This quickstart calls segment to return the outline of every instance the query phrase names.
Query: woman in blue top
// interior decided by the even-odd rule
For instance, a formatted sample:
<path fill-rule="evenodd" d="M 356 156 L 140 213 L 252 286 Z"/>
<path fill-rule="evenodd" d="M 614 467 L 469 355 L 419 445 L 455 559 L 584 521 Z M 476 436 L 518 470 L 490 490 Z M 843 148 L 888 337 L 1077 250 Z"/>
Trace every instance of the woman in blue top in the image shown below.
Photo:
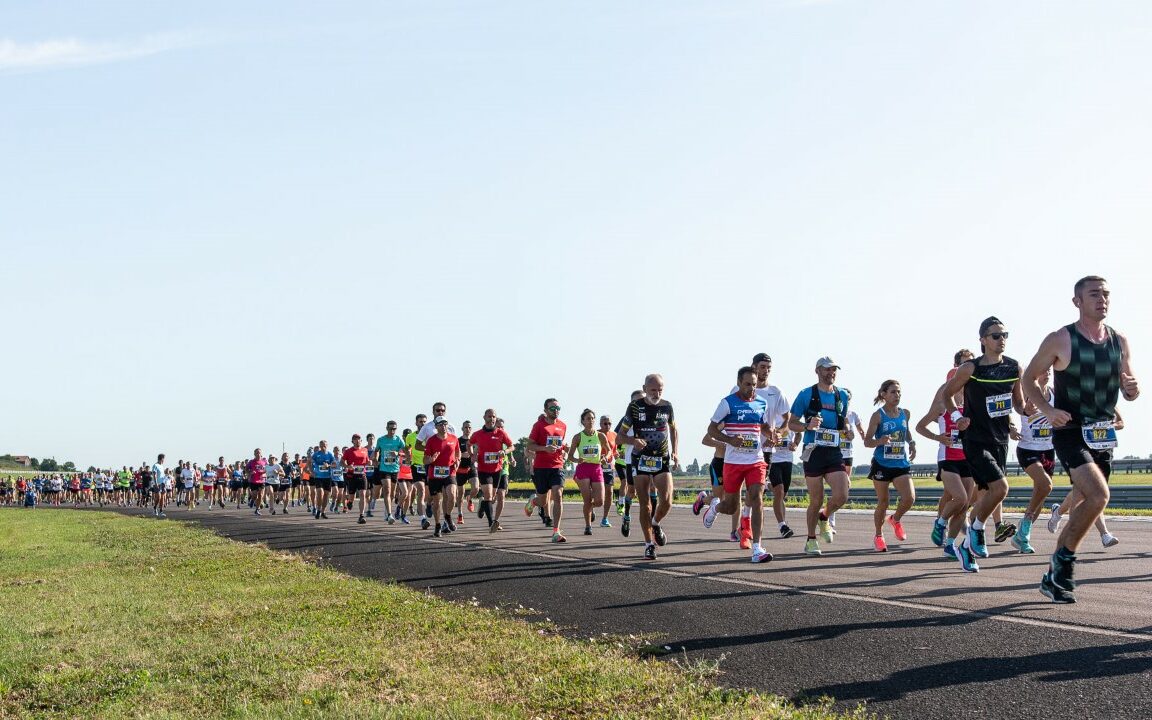
<path fill-rule="evenodd" d="M 871 415 L 864 439 L 865 447 L 875 448 L 868 477 L 873 481 L 877 497 L 877 503 L 874 515 L 875 532 L 874 547 L 877 552 L 886 552 L 887 548 L 883 533 L 883 528 L 889 505 L 889 487 L 894 484 L 901 496 L 895 513 L 886 519 L 892 526 L 897 540 L 904 541 L 907 536 L 900 520 L 914 503 L 915 493 L 910 474 L 910 465 L 916 454 L 915 443 L 909 432 L 909 411 L 899 407 L 901 389 L 898 381 L 890 379 L 883 382 L 873 403 L 884 403 Z"/>

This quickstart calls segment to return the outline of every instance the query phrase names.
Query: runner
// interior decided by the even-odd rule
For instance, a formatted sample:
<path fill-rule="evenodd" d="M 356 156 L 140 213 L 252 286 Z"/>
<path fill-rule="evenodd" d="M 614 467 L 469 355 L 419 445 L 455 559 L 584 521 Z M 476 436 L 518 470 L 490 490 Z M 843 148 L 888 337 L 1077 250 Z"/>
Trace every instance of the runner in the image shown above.
<path fill-rule="evenodd" d="M 216 482 L 216 473 L 215 469 L 210 463 L 206 463 L 201 482 L 203 492 L 208 504 L 208 510 L 212 511 Z"/>
<path fill-rule="evenodd" d="M 534 454 L 533 463 L 533 481 L 536 495 L 525 507 L 526 515 L 531 516 L 533 503 L 544 509 L 551 507 L 550 522 L 545 523 L 553 529 L 551 541 L 555 543 L 565 543 L 567 538 L 561 533 L 562 503 L 564 480 L 562 472 L 567 447 L 564 442 L 567 430 L 566 424 L 557 417 L 561 409 L 556 398 L 547 398 L 544 403 L 544 413 L 539 416 L 528 437 L 526 449 Z"/>
<path fill-rule="evenodd" d="M 267 473 L 268 463 L 263 457 L 260 449 L 256 448 L 253 452 L 253 458 L 247 462 L 246 469 L 252 493 L 250 504 L 255 504 L 254 516 L 260 516 L 265 497 L 265 484 Z"/>
<path fill-rule="evenodd" d="M 673 485 L 671 470 L 678 465 L 678 432 L 671 403 L 663 399 L 664 381 L 661 375 L 653 373 L 645 377 L 642 397 L 630 404 L 618 430 L 618 439 L 633 448 L 635 490 L 640 499 L 640 521 L 645 543 L 645 559 L 656 559 L 656 546 L 665 546 L 668 537 L 660 524 L 671 508 Z M 655 490 L 658 496 L 658 504 L 653 514 L 647 499 L 651 490 Z M 635 433 L 632 437 L 627 434 L 630 429 Z"/>
<path fill-rule="evenodd" d="M 419 441 L 419 437 L 427 423 L 427 416 L 419 413 L 415 418 L 415 429 L 405 435 L 405 441 L 411 465 L 412 477 L 412 492 L 410 500 L 411 507 L 421 510 L 421 527 L 425 530 L 429 528 L 432 513 L 430 505 L 426 505 L 426 470 L 424 460 L 423 443 Z"/>
<path fill-rule="evenodd" d="M 519 465 L 515 455 L 515 443 L 504 451 L 503 465 L 501 471 L 500 483 L 507 488 L 510 481 L 511 470 Z M 499 531 L 504 529 L 499 523 L 506 498 L 507 490 L 500 490 L 498 486 L 494 486 L 494 494 L 496 506 L 495 517 L 495 530 Z M 506 431 L 506 424 L 503 418 L 497 417 L 495 424 L 497 430 Z M 524 449 L 526 465 L 531 463 L 528 451 Z"/>
<path fill-rule="evenodd" d="M 412 488 L 413 476 L 413 468 L 410 453 L 406 445 L 400 452 L 400 468 L 397 478 L 395 493 L 395 508 L 394 515 L 404 524 L 410 524 L 406 516 L 410 513 L 410 505 L 413 494 Z M 406 428 L 398 435 L 401 439 L 406 438 L 413 430 Z"/>
<path fill-rule="evenodd" d="M 270 454 L 267 459 L 265 480 L 266 498 L 273 515 L 277 514 L 276 503 L 286 495 L 287 483 L 285 467 L 277 459 L 274 454 Z"/>
<path fill-rule="evenodd" d="M 326 511 L 333 485 L 332 480 L 332 468 L 335 463 L 335 457 L 328 449 L 326 440 L 320 440 L 318 449 L 313 452 L 311 460 L 312 470 L 312 481 L 315 494 L 313 501 L 313 519 L 327 519 Z"/>
<path fill-rule="evenodd" d="M 944 502 L 939 506 L 938 515 L 933 525 L 931 540 L 937 547 L 943 546 L 945 555 L 957 560 L 955 552 L 955 539 L 965 528 L 965 515 L 976 499 L 975 485 L 964 453 L 955 422 L 946 411 L 942 396 L 945 386 L 941 386 L 937 391 L 928 412 L 916 425 L 916 430 L 924 437 L 935 440 L 939 443 L 937 481 L 942 482 Z M 954 402 L 962 413 L 963 395 L 962 390 L 954 396 Z M 932 421 L 938 424 L 939 433 L 933 433 L 927 427 Z"/>
<path fill-rule="evenodd" d="M 609 453 L 601 458 L 601 468 L 603 479 L 604 496 L 601 509 L 602 518 L 600 523 L 600 527 L 609 528 L 613 525 L 608 518 L 613 504 L 614 464 L 617 452 L 616 439 L 616 434 L 612 429 L 612 424 L 609 416 L 603 415 L 600 419 L 600 430 L 606 437 L 609 449 Z"/>
<path fill-rule="evenodd" d="M 472 431 L 470 421 L 466 420 L 462 424 L 462 432 L 458 439 L 460 450 L 459 466 L 456 471 L 455 478 L 457 484 L 456 497 L 456 523 L 460 525 L 464 524 L 462 511 L 466 485 L 470 485 L 468 493 L 468 512 L 475 512 L 474 500 L 477 495 L 478 485 L 477 473 L 473 458 L 471 447 L 471 439 Z"/>
<path fill-rule="evenodd" d="M 786 509 L 784 500 L 791 483 L 791 468 L 789 465 L 787 481 L 782 480 L 780 473 L 773 474 L 771 470 L 776 449 L 774 445 L 789 441 L 781 439 L 781 435 L 791 435 L 787 428 L 791 416 L 789 400 L 780 389 L 767 381 L 772 368 L 772 358 L 765 352 L 755 354 L 752 364 L 757 374 L 756 393 L 766 404 L 766 423 L 776 429 L 776 443 L 763 443 L 765 461 L 768 471 L 773 499 L 773 508 L 782 538 L 792 537 L 793 533 L 784 521 Z M 746 515 L 741 516 L 740 546 L 745 549 L 749 549 L 750 533 L 747 529 Z M 792 458 L 791 451 L 787 451 L 787 460 L 790 464 Z M 746 503 L 745 514 L 749 511 Z M 853 417 L 851 410 L 848 417 Z M 738 391 L 734 386 L 732 392 Z"/>
<path fill-rule="evenodd" d="M 378 491 L 374 485 L 376 470 L 378 463 L 376 453 L 376 437 L 374 433 L 367 433 L 364 437 L 364 441 L 363 446 L 366 451 L 368 457 L 368 461 L 366 473 L 366 487 L 365 494 L 368 508 L 367 517 L 372 517 L 376 506 L 376 502 L 375 493 Z"/>
<path fill-rule="evenodd" d="M 710 528 L 718 512 L 733 514 L 739 511 L 739 500 L 743 485 L 747 488 L 747 499 L 750 507 L 751 563 L 769 562 L 774 557 L 761 546 L 763 523 L 763 487 L 766 477 L 767 465 L 764 459 L 764 438 L 771 446 L 777 442 L 776 429 L 770 422 L 768 405 L 763 396 L 757 393 L 757 372 L 752 366 L 746 366 L 738 369 L 737 380 L 738 391 L 721 400 L 711 419 L 707 432 L 710 439 L 725 446 L 723 473 L 724 500 L 714 499 L 703 517 L 704 527 Z"/>
<path fill-rule="evenodd" d="M 490 408 L 483 412 L 484 423 L 481 429 L 470 436 L 470 451 L 475 458 L 482 495 L 478 517 L 487 517 L 490 532 L 498 532 L 501 528 L 499 520 L 508 486 L 508 477 L 505 460 L 506 452 L 514 447 L 514 442 L 502 427 L 498 427 L 498 419 L 494 409 Z"/>
<path fill-rule="evenodd" d="M 573 436 L 569 446 L 567 462 L 575 464 L 574 478 L 580 490 L 583 502 L 583 515 L 585 524 L 584 535 L 592 535 L 592 524 L 596 508 L 603 504 L 604 478 L 601 464 L 602 458 L 610 456 L 611 452 L 607 437 L 604 433 L 595 429 L 596 414 L 590 409 L 585 409 L 581 415 L 582 429 Z"/>
<path fill-rule="evenodd" d="M 168 470 L 164 465 L 165 455 L 161 453 L 157 457 L 157 462 L 151 466 L 151 489 L 153 497 L 153 502 L 154 516 L 160 518 L 166 517 L 164 510 L 167 503 L 167 480 Z"/>
<path fill-rule="evenodd" d="M 801 436 L 788 429 L 788 423 L 786 422 L 777 429 L 777 442 L 773 448 L 770 460 L 768 478 L 773 496 L 773 513 L 778 526 L 780 537 L 785 539 L 793 536 L 794 532 L 786 522 L 786 496 L 790 489 L 794 463 L 794 454 Z"/>
<path fill-rule="evenodd" d="M 1056 455 L 1067 469 L 1075 490 L 1081 498 L 1060 535 L 1047 572 L 1041 579 L 1040 592 L 1055 602 L 1076 602 L 1074 576 L 1075 554 L 1089 529 L 1102 514 L 1109 500 L 1108 479 L 1116 441 L 1115 412 L 1119 396 L 1130 402 L 1139 397 L 1140 390 L 1131 366 L 1131 354 L 1127 338 L 1104 323 L 1110 304 L 1110 291 L 1103 277 L 1087 276 L 1075 283 L 1073 302 L 1080 312 L 1077 321 L 1048 335 L 1027 368 L 1025 388 L 1028 398 L 1053 426 L 1053 441 Z M 1049 402 L 1037 381 L 1049 367 L 1054 370 L 1054 402 Z"/>
<path fill-rule="evenodd" d="M 628 537 L 630 533 L 630 517 L 631 507 L 635 494 L 635 476 L 632 458 L 633 452 L 633 447 L 623 441 L 622 436 L 629 436 L 633 435 L 632 429 L 623 430 L 624 418 L 620 419 L 615 429 L 616 435 L 616 473 L 620 483 L 619 493 L 621 500 L 618 504 L 618 511 L 622 510 L 621 533 L 623 537 Z M 630 402 L 635 402 L 644 396 L 643 390 L 636 390 L 631 393 Z M 623 453 L 619 450 L 623 446 Z"/>
<path fill-rule="evenodd" d="M 366 494 L 368 482 L 367 475 L 370 462 L 368 450 L 361 446 L 362 437 L 358 434 L 353 434 L 351 438 L 351 446 L 344 449 L 341 459 L 344 470 L 345 482 L 349 499 L 358 501 L 359 516 L 357 524 L 366 524 L 365 511 L 368 507 Z"/>
<path fill-rule="evenodd" d="M 915 502 L 915 490 L 911 482 L 910 463 L 916 459 L 916 442 L 910 437 L 909 428 L 910 411 L 900 408 L 901 390 L 899 382 L 895 380 L 885 380 L 873 402 L 884 404 L 870 416 L 867 432 L 863 433 L 865 447 L 875 448 L 868 477 L 873 481 L 877 499 L 877 505 L 874 512 L 875 537 L 874 544 L 876 552 L 887 552 L 887 545 L 883 533 L 883 529 L 889 505 L 889 486 L 895 486 L 899 493 L 900 498 L 896 511 L 886 520 L 892 527 L 897 540 L 906 541 L 907 535 L 901 520 Z"/>
<path fill-rule="evenodd" d="M 823 554 L 815 535 L 819 525 L 822 540 L 827 543 L 834 542 L 828 518 L 847 502 L 851 478 L 845 471 L 840 439 L 841 434 L 847 435 L 850 441 L 854 437 L 852 428 L 847 422 L 848 404 L 852 395 L 846 390 L 834 385 L 839 367 L 829 356 L 818 359 L 815 368 L 817 383 L 800 391 L 792 404 L 789 430 L 803 433 L 804 450 L 802 454 L 803 470 L 809 495 L 809 504 L 806 515 L 807 535 L 804 553 L 817 556 Z M 825 481 L 831 489 L 826 508 L 823 509 Z"/>
<path fill-rule="evenodd" d="M 435 523 L 434 536 L 438 537 L 457 530 L 451 516 L 455 503 L 456 484 L 454 477 L 459 464 L 460 454 L 459 438 L 448 432 L 449 422 L 444 416 L 435 416 L 432 426 L 436 431 L 423 445 L 429 487 Z"/>
<path fill-rule="evenodd" d="M 1031 544 L 1031 529 L 1053 487 L 1052 474 L 1055 462 L 1055 455 L 1052 442 L 1052 425 L 1042 413 L 1038 412 L 1034 404 L 1026 400 L 1021 419 L 1021 437 L 1017 445 L 1016 456 L 1019 465 L 1033 481 L 1033 489 L 1029 504 L 1026 508 L 1019 529 L 1012 537 L 1011 543 L 1023 554 L 1031 554 L 1035 552 Z M 1038 380 L 1042 393 L 1050 404 L 1055 400 L 1049 385 L 1052 369 L 1046 368 Z"/>
<path fill-rule="evenodd" d="M 401 455 L 405 447 L 403 439 L 396 434 L 398 425 L 394 419 L 386 422 L 386 434 L 376 441 L 376 468 L 372 480 L 372 502 L 375 503 L 378 499 L 383 498 L 386 511 L 386 522 L 393 525 L 396 520 L 392 511 L 393 486 L 399 482 L 399 475 L 401 468 Z M 405 482 L 404 495 L 406 496 L 408 482 Z"/>
<path fill-rule="evenodd" d="M 988 317 L 981 324 L 979 330 L 982 355 L 961 365 L 945 386 L 942 395 L 946 411 L 955 422 L 976 487 L 981 490 L 971 511 L 971 523 L 964 534 L 964 539 L 957 538 L 954 549 L 964 571 L 979 572 L 976 557 L 985 558 L 989 556 L 985 540 L 985 521 L 990 518 L 1007 493 L 1008 487 L 1004 474 L 1010 437 L 1018 440 L 1019 436 L 1012 418 L 1013 409 L 1023 410 L 1023 398 L 1020 383 L 1020 367 L 1016 360 L 1004 355 L 1008 334 L 1003 323 L 997 317 Z M 953 397 L 962 390 L 964 399 L 962 412 Z"/>
<path fill-rule="evenodd" d="M 724 458 L 728 445 L 712 438 L 707 429 L 701 442 L 704 446 L 714 448 L 714 455 L 709 465 L 710 487 L 709 491 L 700 491 L 693 505 L 693 514 L 699 515 L 702 509 L 709 508 L 714 501 L 723 501 L 726 496 L 723 486 Z M 744 539 L 739 532 L 742 513 L 739 508 L 742 504 L 739 494 L 735 501 L 737 508 L 731 512 L 731 529 L 729 538 L 730 542 L 739 542 L 742 549 L 751 549 L 751 525 L 749 524 L 747 540 L 747 547 L 744 547 Z"/>

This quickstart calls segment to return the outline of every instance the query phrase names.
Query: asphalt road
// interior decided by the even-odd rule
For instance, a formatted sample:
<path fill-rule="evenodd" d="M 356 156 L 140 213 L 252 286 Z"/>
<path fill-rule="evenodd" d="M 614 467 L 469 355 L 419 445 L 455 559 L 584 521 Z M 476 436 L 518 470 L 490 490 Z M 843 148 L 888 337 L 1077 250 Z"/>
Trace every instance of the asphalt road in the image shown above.
<path fill-rule="evenodd" d="M 353 575 L 396 581 L 452 599 L 492 606 L 532 608 L 536 619 L 548 618 L 570 636 L 635 635 L 672 648 L 680 658 L 719 660 L 722 683 L 779 693 L 799 702 L 828 695 L 846 709 L 865 702 L 871 710 L 896 718 L 989 717 L 1150 718 L 1152 708 L 1152 522 L 1116 519 L 1110 523 L 1121 544 L 1105 551 L 1093 531 L 1079 554 L 1077 605 L 1055 605 L 1036 590 L 1055 539 L 1040 525 L 1033 534 L 1037 555 L 1019 555 L 1008 543 L 994 545 L 979 574 L 967 574 L 929 542 L 930 517 L 907 517 L 909 540 L 898 544 L 888 529 L 889 553 L 872 551 L 871 513 L 840 513 L 837 539 L 819 559 L 803 555 L 803 537 L 765 541 L 776 560 L 756 566 L 727 537 L 726 517 L 708 531 L 687 508 L 675 508 L 664 525 L 670 540 L 656 561 L 643 560 L 638 524 L 627 541 L 615 526 L 584 537 L 574 522 L 566 522 L 567 544 L 553 544 L 538 518 L 526 519 L 516 503 L 505 513 L 505 532 L 489 535 L 486 524 L 469 514 L 459 531 L 440 540 L 414 526 L 387 525 L 377 517 L 360 527 L 351 513 L 317 521 L 302 511 L 256 518 L 249 511 L 172 509 L 169 518 L 196 521 L 234 539 L 308 554 Z M 792 510 L 795 528 L 803 517 Z"/>

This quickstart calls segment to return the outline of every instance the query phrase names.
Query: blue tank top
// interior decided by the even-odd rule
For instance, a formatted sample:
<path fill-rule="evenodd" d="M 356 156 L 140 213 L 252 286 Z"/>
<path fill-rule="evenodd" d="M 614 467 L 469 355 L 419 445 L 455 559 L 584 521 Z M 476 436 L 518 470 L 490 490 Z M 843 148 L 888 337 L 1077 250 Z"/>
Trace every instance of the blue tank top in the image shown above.
<path fill-rule="evenodd" d="M 880 420 L 873 439 L 878 439 L 886 435 L 891 438 L 887 445 L 879 446 L 874 449 L 873 459 L 881 466 L 895 468 L 908 468 L 910 464 L 908 453 L 908 429 L 907 418 L 903 409 L 898 408 L 896 417 L 889 417 L 882 406 L 878 411 Z"/>

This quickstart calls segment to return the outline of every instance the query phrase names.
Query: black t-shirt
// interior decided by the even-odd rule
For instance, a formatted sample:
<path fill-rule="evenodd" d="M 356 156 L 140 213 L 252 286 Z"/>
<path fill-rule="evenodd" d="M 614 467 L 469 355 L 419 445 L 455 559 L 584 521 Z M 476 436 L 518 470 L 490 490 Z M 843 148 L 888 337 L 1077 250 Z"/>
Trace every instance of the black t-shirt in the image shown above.
<path fill-rule="evenodd" d="M 1005 355 L 999 363 L 981 366 L 982 357 L 967 362 L 974 364 L 973 374 L 964 387 L 964 415 L 972 420 L 969 428 L 961 434 L 964 440 L 1005 445 L 1009 443 L 1009 422 L 1014 411 L 1012 400 L 1013 389 L 1021 374 L 1019 363 Z"/>
<path fill-rule="evenodd" d="M 621 424 L 625 435 L 628 428 L 632 428 L 634 436 L 645 440 L 647 446 L 642 450 L 634 449 L 633 452 L 646 456 L 666 457 L 670 455 L 670 426 L 674 419 L 673 406 L 666 400 L 662 400 L 656 405 L 650 405 L 644 397 L 629 404 Z"/>

